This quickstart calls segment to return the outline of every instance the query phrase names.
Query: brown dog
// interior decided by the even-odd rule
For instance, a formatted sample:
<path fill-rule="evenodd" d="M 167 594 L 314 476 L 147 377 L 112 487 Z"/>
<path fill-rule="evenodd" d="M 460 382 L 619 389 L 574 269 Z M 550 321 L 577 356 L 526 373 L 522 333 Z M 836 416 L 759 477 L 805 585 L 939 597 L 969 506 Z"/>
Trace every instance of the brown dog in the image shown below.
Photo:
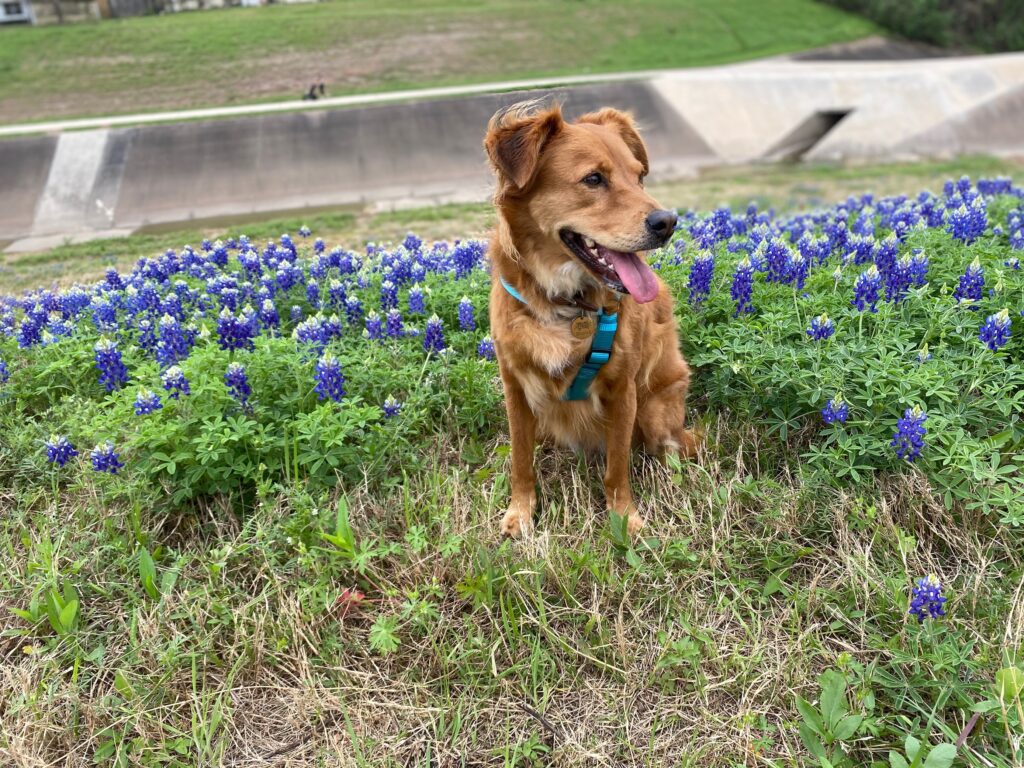
<path fill-rule="evenodd" d="M 558 106 L 542 107 L 530 101 L 498 112 L 490 121 L 484 144 L 497 178 L 495 201 L 499 221 L 488 252 L 492 263 L 490 322 L 505 392 L 511 439 L 511 502 L 500 526 L 505 535 L 516 536 L 531 530 L 536 497 L 533 464 L 535 440 L 544 437 L 578 449 L 604 449 L 607 463 L 604 482 L 608 507 L 627 517 L 632 534 L 644 524 L 634 504 L 629 481 L 630 449 L 636 439 L 651 453 L 675 452 L 688 457 L 696 451 L 692 433 L 684 428 L 689 369 L 680 353 L 672 300 L 666 287 L 645 262 L 643 252 L 664 245 L 672 235 L 677 216 L 658 205 L 642 188 L 649 167 L 646 149 L 629 114 L 607 108 L 567 123 Z M 590 351 L 598 308 L 617 313 L 618 327 L 608 362 L 598 371 L 582 401 L 563 399 Z"/>

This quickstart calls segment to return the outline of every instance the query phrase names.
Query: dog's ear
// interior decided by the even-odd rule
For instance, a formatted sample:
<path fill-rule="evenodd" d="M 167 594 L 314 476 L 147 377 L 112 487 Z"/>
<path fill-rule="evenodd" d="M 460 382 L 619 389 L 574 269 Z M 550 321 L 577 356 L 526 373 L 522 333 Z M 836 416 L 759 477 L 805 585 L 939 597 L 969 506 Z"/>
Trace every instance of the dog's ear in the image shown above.
<path fill-rule="evenodd" d="M 527 187 L 535 175 L 544 145 L 556 134 L 563 124 L 560 105 L 556 104 L 544 107 L 537 101 L 519 103 L 499 111 L 490 120 L 484 143 L 490 161 L 499 179 L 498 197 L 511 190 L 521 190 Z"/>
<path fill-rule="evenodd" d="M 580 117 L 577 122 L 604 125 L 617 131 L 635 158 L 641 162 L 644 174 L 649 173 L 649 162 L 646 147 L 640 136 L 635 122 L 631 113 L 623 112 L 613 108 L 606 108 L 599 111 L 586 114 Z"/>

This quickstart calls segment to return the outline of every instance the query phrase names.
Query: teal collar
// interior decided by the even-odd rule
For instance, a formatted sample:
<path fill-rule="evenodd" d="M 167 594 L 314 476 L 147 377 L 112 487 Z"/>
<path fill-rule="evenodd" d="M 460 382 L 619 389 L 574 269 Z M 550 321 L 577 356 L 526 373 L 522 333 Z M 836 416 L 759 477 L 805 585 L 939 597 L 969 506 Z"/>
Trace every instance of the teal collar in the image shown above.
<path fill-rule="evenodd" d="M 615 336 L 617 331 L 617 313 L 605 313 L 603 307 L 598 309 L 597 328 L 591 344 L 591 349 L 573 381 L 563 397 L 567 401 L 578 401 L 587 399 L 590 384 L 605 364 L 609 361 Z M 523 304 L 528 306 L 528 301 L 507 281 L 500 276 L 501 284 L 510 295 Z"/>

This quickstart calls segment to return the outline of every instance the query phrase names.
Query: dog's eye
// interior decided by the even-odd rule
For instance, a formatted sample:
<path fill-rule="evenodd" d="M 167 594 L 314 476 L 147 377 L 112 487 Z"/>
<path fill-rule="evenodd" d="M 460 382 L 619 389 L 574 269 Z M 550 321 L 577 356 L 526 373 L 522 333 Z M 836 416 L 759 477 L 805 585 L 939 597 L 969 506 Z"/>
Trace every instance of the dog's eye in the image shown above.
<path fill-rule="evenodd" d="M 589 187 L 594 188 L 601 186 L 605 183 L 605 178 L 600 172 L 592 172 L 582 179 L 582 183 Z"/>

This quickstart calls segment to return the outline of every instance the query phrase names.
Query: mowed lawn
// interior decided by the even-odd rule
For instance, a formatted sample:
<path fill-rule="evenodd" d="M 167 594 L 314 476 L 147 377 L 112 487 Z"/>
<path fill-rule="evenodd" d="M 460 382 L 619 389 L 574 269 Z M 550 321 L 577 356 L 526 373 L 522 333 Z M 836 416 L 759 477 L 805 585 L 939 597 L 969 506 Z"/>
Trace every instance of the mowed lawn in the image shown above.
<path fill-rule="evenodd" d="M 707 65 L 785 53 L 863 37 L 878 32 L 869 21 L 810 0 L 773 0 L 769 5 L 753 0 L 640 0 L 634 3 L 611 0 L 481 0 L 459 3 L 448 0 L 336 0 L 322 3 L 187 13 L 61 26 L 0 29 L 0 123 L 166 109 L 215 106 L 298 97 L 313 82 L 325 82 L 328 95 L 432 85 L 477 82 L 537 76 Z"/>

